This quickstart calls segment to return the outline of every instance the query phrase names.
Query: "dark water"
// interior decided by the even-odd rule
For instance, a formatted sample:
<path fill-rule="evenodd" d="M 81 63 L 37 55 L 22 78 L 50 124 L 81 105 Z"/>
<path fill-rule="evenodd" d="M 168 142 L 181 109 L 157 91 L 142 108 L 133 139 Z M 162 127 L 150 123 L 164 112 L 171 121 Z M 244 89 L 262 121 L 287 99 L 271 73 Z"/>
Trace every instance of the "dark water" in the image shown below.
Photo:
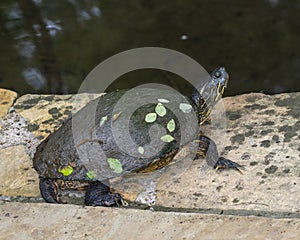
<path fill-rule="evenodd" d="M 0 0 L 0 87 L 12 89 L 21 94 L 28 93 L 75 93 L 86 75 L 98 64 L 107 58 L 119 52 L 134 48 L 149 46 L 170 48 L 186 54 L 193 58 L 209 71 L 213 70 L 216 66 L 224 65 L 230 73 L 231 79 L 225 95 L 234 95 L 247 92 L 263 92 L 272 94 L 281 92 L 300 91 L 300 0 L 254 0 L 250 1 L 230 0 L 225 1 L 217 0 L 167 0 L 163 1 L 153 0 L 104 0 L 100 1 L 92 0 L 20 0 L 16 1 Z M 156 70 L 141 70 L 124 75 L 111 88 L 125 88 L 145 82 L 157 81 L 175 85 L 181 80 L 172 74 Z"/>

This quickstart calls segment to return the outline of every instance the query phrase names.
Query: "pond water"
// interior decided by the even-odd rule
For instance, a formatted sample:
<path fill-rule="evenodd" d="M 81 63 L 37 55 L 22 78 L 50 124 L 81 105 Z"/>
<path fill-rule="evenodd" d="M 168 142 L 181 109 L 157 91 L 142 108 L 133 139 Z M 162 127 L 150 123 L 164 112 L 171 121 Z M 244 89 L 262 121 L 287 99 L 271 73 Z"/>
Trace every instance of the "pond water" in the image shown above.
<path fill-rule="evenodd" d="M 218 66 L 225 66 L 232 77 L 225 95 L 234 95 L 249 92 L 263 92 L 272 94 L 300 90 L 300 0 L 254 0 L 250 1 L 230 0 L 204 0 L 200 1 L 184 0 L 129 0 L 125 1 L 117 0 L 69 0 L 65 1 L 51 0 L 2 0 L 0 6 L 0 87 L 15 90 L 20 94 L 31 93 L 76 93 L 81 83 L 88 73 L 98 64 L 114 54 L 130 49 L 145 46 L 170 48 L 188 55 L 197 61 L 209 72 Z M 150 69 L 131 72 L 118 79 L 109 89 L 127 88 L 147 82 L 158 82 L 181 88 L 183 83 L 179 77 L 163 71 Z"/>

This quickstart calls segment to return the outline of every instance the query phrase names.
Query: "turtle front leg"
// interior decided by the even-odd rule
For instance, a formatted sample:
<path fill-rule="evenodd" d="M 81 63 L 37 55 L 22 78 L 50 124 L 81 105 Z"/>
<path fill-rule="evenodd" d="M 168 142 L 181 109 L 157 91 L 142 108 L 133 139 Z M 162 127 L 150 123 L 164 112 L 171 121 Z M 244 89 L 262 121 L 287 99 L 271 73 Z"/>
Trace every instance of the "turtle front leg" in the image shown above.
<path fill-rule="evenodd" d="M 61 203 L 58 198 L 58 190 L 56 184 L 51 179 L 40 177 L 39 180 L 39 186 L 41 194 L 45 201 L 49 203 Z"/>
<path fill-rule="evenodd" d="M 85 205 L 92 206 L 104 206 L 108 207 L 113 206 L 123 206 L 127 205 L 127 202 L 117 193 L 112 193 L 110 192 L 110 188 L 106 185 L 98 181 L 98 182 L 91 182 L 86 192 L 85 199 Z"/>
<path fill-rule="evenodd" d="M 241 168 L 242 169 L 244 169 L 244 167 L 237 163 L 223 157 L 220 157 L 218 152 L 217 147 L 214 141 L 204 135 L 199 135 L 199 137 L 197 141 L 199 145 L 196 157 L 197 157 L 201 156 L 206 158 L 207 164 L 217 170 L 224 169 L 233 169 L 237 171 L 242 174 Z"/>

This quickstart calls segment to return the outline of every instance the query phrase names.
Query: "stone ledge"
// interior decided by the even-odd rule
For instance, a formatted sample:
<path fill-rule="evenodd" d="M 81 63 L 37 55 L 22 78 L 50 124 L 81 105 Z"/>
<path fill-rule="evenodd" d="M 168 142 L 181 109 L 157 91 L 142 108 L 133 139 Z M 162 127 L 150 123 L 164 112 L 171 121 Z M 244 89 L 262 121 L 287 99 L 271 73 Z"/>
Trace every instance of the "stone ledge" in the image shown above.
<path fill-rule="evenodd" d="M 225 146 L 221 150 L 223 156 L 243 164 L 246 168 L 242 176 L 233 172 L 216 173 L 203 169 L 201 163 L 195 161 L 191 167 L 178 178 L 174 184 L 170 184 L 166 187 L 158 185 L 159 192 L 157 204 L 170 207 L 199 208 L 208 208 L 212 206 L 222 209 L 239 209 L 256 210 L 300 212 L 300 199 L 299 195 L 300 189 L 300 117 L 300 93 L 292 93 L 271 96 L 262 94 L 247 94 L 223 99 L 227 113 L 227 127 L 226 136 L 218 146 Z"/>
<path fill-rule="evenodd" d="M 155 200 L 158 205 L 169 208 L 205 209 L 244 210 L 287 212 L 300 213 L 299 185 L 300 171 L 300 119 L 300 93 L 281 94 L 272 96 L 253 93 L 223 99 L 227 113 L 227 129 L 212 138 L 216 141 L 223 156 L 245 165 L 246 169 L 243 176 L 234 171 L 216 172 L 209 168 L 202 160 L 191 162 L 189 169 L 171 179 L 167 173 L 157 179 L 154 174 L 144 185 L 152 185 L 154 181 L 156 191 Z M 39 142 L 60 126 L 70 115 L 76 95 L 61 96 L 57 95 L 25 95 L 18 99 L 14 105 L 16 112 L 22 117 L 28 120 L 27 130 L 37 137 Z M 96 96 L 83 96 L 77 109 Z M 12 157 L 6 154 L 7 161 L 1 154 L 1 161 L 5 162 L 12 159 L 17 163 L 20 159 Z M 13 174 L 9 176 L 0 174 L 0 176 L 5 176 L 5 181 L 12 182 L 16 179 Z M 28 176 L 19 173 L 20 179 L 24 176 L 22 185 L 28 182 Z M 137 197 L 138 191 L 132 195 L 128 195 L 129 200 L 133 200 Z M 14 196 L 21 194 L 12 188 L 10 195 Z M 29 196 L 36 196 L 36 185 Z M 7 194 L 7 190 L 2 189 L 0 194 Z M 4 167 L 0 171 L 7 171 Z M 129 193 L 121 189 L 124 194 Z M 20 142 L 19 145 L 28 143 Z M 144 190 L 149 191 L 146 186 Z M 7 147 L 1 150 L 6 151 Z"/>
<path fill-rule="evenodd" d="M 229 216 L 210 214 L 180 213 L 154 212 L 141 210 L 112 208 L 105 208 L 83 207 L 71 205 L 59 205 L 40 203 L 2 203 L 0 206 L 0 234 L 3 239 L 99 239 L 107 240 L 112 239 L 143 239 L 147 240 L 160 239 L 249 239 L 270 239 L 274 240 L 279 239 L 298 239 L 300 232 L 300 219 L 273 219 L 249 216 L 250 217 Z"/>

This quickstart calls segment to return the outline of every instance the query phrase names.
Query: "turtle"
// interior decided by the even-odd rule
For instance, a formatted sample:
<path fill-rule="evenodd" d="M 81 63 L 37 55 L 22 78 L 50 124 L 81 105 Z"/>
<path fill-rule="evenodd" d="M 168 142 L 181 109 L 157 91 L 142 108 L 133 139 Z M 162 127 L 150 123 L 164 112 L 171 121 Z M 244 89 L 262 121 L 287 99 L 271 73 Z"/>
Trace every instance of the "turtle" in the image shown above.
<path fill-rule="evenodd" d="M 62 197 L 62 193 L 71 191 L 75 194 L 80 191 L 84 193 L 84 204 L 90 206 L 122 206 L 127 204 L 121 195 L 112 191 L 109 185 L 109 181 L 122 175 L 141 174 L 158 170 L 170 164 L 180 149 L 184 148 L 189 142 L 193 141 L 197 143 L 197 150 L 194 158 L 205 157 L 208 165 L 215 169 L 234 169 L 241 173 L 242 166 L 237 163 L 219 155 L 215 142 L 201 132 L 200 126 L 208 120 L 213 107 L 221 98 L 228 81 L 229 77 L 225 67 L 217 67 L 209 76 L 209 80 L 201 83 L 195 88 L 190 97 L 181 96 L 174 100 L 174 92 L 170 90 L 139 88 L 134 91 L 128 90 L 118 90 L 107 93 L 93 100 L 67 120 L 58 130 L 51 134 L 37 147 L 33 160 L 33 168 L 39 173 L 39 186 L 41 194 L 45 201 L 49 203 L 66 203 Z"/>

